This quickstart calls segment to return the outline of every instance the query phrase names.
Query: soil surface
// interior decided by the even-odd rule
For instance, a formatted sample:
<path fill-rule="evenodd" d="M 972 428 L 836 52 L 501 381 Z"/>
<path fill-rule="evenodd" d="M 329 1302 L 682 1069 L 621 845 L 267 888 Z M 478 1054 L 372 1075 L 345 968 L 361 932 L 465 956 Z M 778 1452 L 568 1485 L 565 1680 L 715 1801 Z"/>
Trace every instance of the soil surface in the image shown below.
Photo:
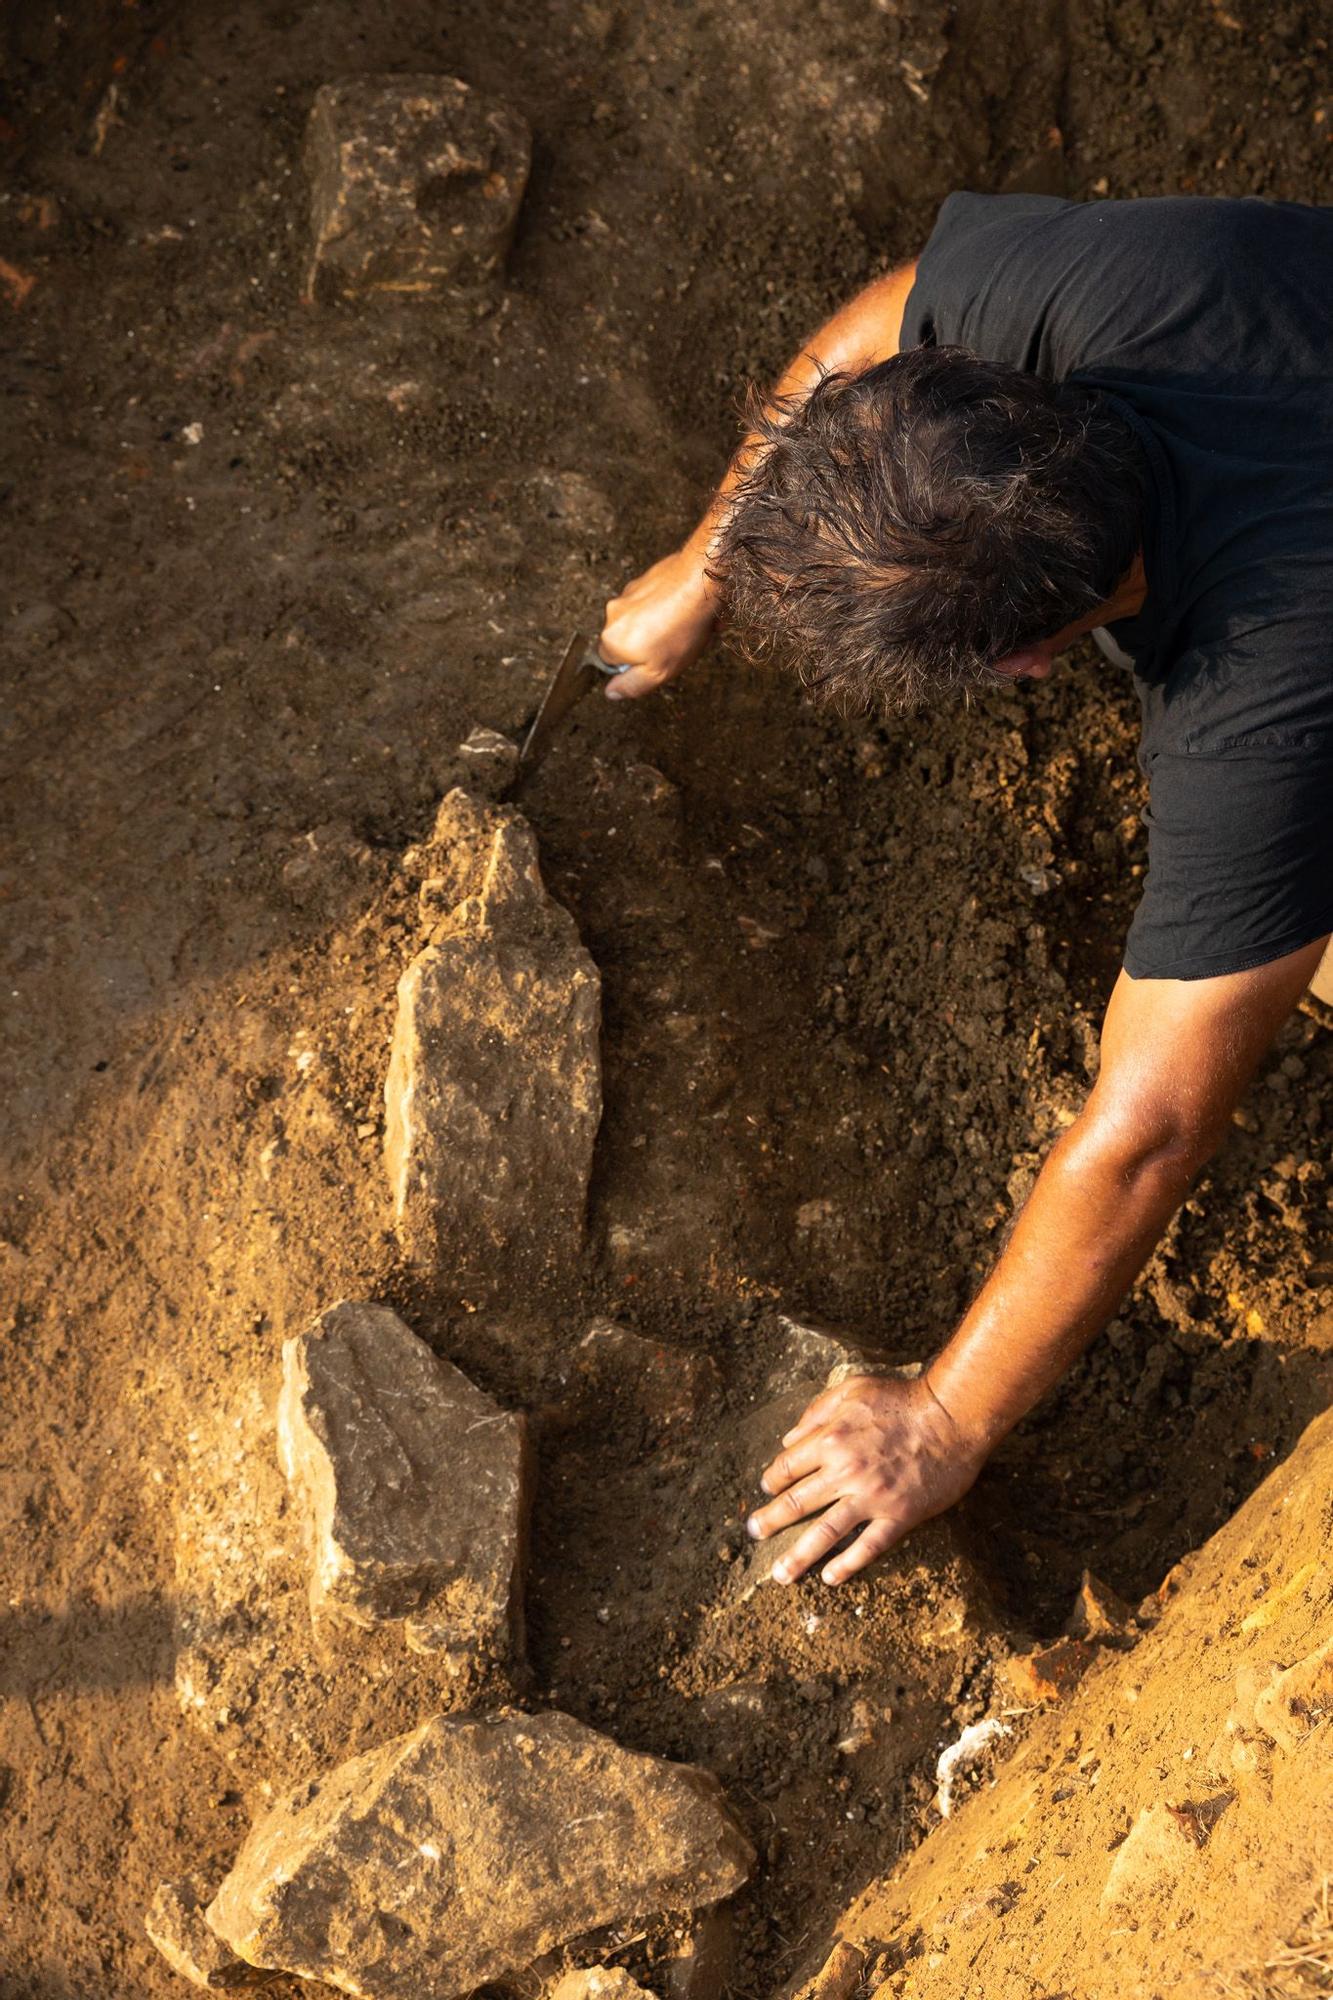
<path fill-rule="evenodd" d="M 526 1700 L 554 1701 L 635 1746 L 718 1767 L 766 1862 L 738 1910 L 737 1994 L 770 1992 L 850 1895 L 931 1825 L 934 1756 L 984 1705 L 1006 1646 L 1060 1629 L 1085 1564 L 1134 1602 L 1235 1509 L 1326 1397 L 1331 1037 L 1312 1003 L 1285 1028 L 1219 1157 L 1105 1339 L 1003 1451 L 957 1520 L 833 1599 L 816 1583 L 719 1617 L 748 1498 L 730 1439 L 754 1402 L 773 1307 L 830 1317 L 908 1359 L 932 1350 L 977 1285 L 1049 1141 L 1080 1104 L 1143 859 L 1131 692 L 1091 656 L 1036 693 L 893 728 L 812 713 L 789 682 L 742 668 L 722 643 L 687 683 L 629 711 L 587 703 L 524 796 L 552 890 L 570 907 L 603 976 L 605 1097 L 584 1265 L 562 1291 L 469 1298 L 409 1275 L 395 1252 L 379 1148 L 395 983 L 416 944 L 415 884 L 401 857 L 429 827 L 457 742 L 475 722 L 516 730 L 574 626 L 687 528 L 726 457 L 745 380 L 769 375 L 837 299 L 920 246 L 941 197 L 958 185 L 1132 195 L 1188 190 L 1333 200 L 1333 114 L 1318 6 L 889 4 L 579 5 L 210 6 L 81 0 L 11 11 L 0 34 L 0 311 L 4 316 L 4 815 L 3 1574 L 0 1614 L 0 1990 L 7 2000 L 147 2000 L 177 1986 L 141 1930 L 158 1879 L 229 1863 L 261 1782 L 183 1719 L 176 1695 L 178 1537 L 224 1423 L 271 1408 L 280 1341 L 342 1295 L 380 1298 L 501 1401 L 542 1413 Z M 299 300 L 308 224 L 300 142 L 314 89 L 342 75 L 398 70 L 458 75 L 507 99 L 534 129 L 534 167 L 504 288 L 467 316 L 416 300 L 316 311 Z M 650 1410 L 613 1380 L 570 1398 L 572 1356 L 594 1312 L 716 1362 L 719 1388 L 687 1462 L 664 1466 Z M 876 1712 L 874 1753 L 843 1751 L 858 1699 Z"/>

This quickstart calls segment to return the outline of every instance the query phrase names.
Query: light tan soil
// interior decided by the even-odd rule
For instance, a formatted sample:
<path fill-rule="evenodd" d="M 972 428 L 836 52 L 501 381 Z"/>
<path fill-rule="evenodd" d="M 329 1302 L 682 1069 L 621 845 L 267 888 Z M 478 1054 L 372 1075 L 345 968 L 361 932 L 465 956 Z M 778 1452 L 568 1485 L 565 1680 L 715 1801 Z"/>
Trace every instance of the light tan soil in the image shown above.
<path fill-rule="evenodd" d="M 454 745 L 474 721 L 517 728 L 571 628 L 683 529 L 726 456 L 736 396 L 858 281 L 919 247 L 940 197 L 957 185 L 1331 196 L 1320 8 L 962 5 L 664 6 L 321 0 L 307 7 L 80 1 L 10 10 L 0 31 L 4 350 L 4 1114 L 0 1676 L 0 1990 L 7 2000 L 155 2000 L 176 1988 L 141 1929 L 158 1878 L 227 1865 L 255 1800 L 177 1707 L 177 1533 L 206 1444 L 237 1410 L 270 1408 L 280 1340 L 342 1295 L 380 1298 L 501 1401 L 559 1413 L 572 1350 L 596 1310 L 717 1360 L 723 1387 L 690 1461 L 665 1478 L 640 1411 L 610 1391 L 544 1423 L 529 1612 L 532 1701 L 555 1700 L 635 1747 L 718 1762 L 766 1864 L 739 1912 L 738 1994 L 771 1991 L 859 1888 L 931 1825 L 935 1752 L 986 1707 L 1007 1637 L 1059 1628 L 1085 1563 L 1135 1601 L 1242 1501 L 1325 1398 L 1330 1038 L 1312 1011 L 1287 1027 L 1229 1143 L 1106 1340 L 1007 1448 L 962 1517 L 996 1604 L 967 1630 L 930 1540 L 830 1604 L 815 1584 L 719 1633 L 712 1617 L 746 1500 L 724 1447 L 754 1385 L 758 1315 L 774 1302 L 838 1317 L 906 1358 L 929 1350 L 975 1285 L 1046 1142 L 1081 1098 L 1140 863 L 1132 699 L 1090 659 L 1038 696 L 892 730 L 820 717 L 720 649 L 685 687 L 629 713 L 585 707 L 527 796 L 549 884 L 573 912 L 604 979 L 606 1096 L 583 1267 L 564 1290 L 484 1301 L 409 1275 L 391 1238 L 378 1126 L 397 978 L 415 942 L 415 892 L 399 857 L 429 826 Z M 468 324 L 411 304 L 318 313 L 298 302 L 307 221 L 299 144 L 313 89 L 338 74 L 435 68 L 506 96 L 535 130 L 536 158 L 503 300 Z M 729 1750 L 707 1696 L 759 1676 L 772 1709 Z M 853 1767 L 837 1748 L 851 1704 L 867 1694 L 895 1715 L 879 1752 Z"/>

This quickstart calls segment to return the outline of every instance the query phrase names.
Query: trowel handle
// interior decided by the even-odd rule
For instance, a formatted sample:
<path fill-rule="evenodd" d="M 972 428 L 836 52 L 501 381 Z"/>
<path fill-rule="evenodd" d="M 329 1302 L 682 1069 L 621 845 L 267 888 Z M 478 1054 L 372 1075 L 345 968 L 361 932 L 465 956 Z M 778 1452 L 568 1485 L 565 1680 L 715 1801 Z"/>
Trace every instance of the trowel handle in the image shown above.
<path fill-rule="evenodd" d="M 589 648 L 585 658 L 586 662 L 607 677 L 616 677 L 627 671 L 633 663 L 611 663 L 604 659 L 595 641 Z"/>

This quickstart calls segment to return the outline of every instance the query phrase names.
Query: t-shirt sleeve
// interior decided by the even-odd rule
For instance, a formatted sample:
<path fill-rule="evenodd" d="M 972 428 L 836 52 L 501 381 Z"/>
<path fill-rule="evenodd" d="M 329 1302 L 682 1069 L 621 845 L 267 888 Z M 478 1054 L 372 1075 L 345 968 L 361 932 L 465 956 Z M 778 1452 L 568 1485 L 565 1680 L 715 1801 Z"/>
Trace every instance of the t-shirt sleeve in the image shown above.
<path fill-rule="evenodd" d="M 1254 968 L 1281 957 L 1333 931 L 1333 745 L 1323 749 L 1266 749 L 1223 754 L 1156 753 L 1149 764 L 1150 802 L 1144 816 L 1150 837 L 1145 891 L 1128 936 L 1123 965 L 1131 978 L 1198 979 Z"/>
<path fill-rule="evenodd" d="M 932 233 L 917 263 L 916 277 L 904 309 L 901 343 L 904 348 L 920 344 L 961 345 L 994 359 L 1022 366 L 1032 335 L 1032 300 L 1027 285 L 996 285 L 991 281 L 1001 265 L 1009 268 L 1035 226 L 1068 209 L 1071 204 L 1057 197 L 1033 195 L 994 196 L 963 192 L 950 195 L 941 206 Z"/>

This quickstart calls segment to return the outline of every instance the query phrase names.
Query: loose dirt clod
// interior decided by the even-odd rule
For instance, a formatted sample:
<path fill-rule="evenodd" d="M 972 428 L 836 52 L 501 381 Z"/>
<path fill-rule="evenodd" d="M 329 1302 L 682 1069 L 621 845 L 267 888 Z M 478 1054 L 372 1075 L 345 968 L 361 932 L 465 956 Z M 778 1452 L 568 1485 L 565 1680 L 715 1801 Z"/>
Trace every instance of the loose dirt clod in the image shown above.
<path fill-rule="evenodd" d="M 715 1902 L 740 1888 L 755 1860 L 711 1773 L 623 1750 L 608 1738 L 557 1712 L 528 1716 L 509 1710 L 487 1718 L 438 1718 L 283 1798 L 253 1829 L 207 1914 L 216 1934 L 248 1960 L 323 1981 L 374 2000 L 446 2000 L 530 1962 L 562 1941 L 617 1920 Z"/>
<path fill-rule="evenodd" d="M 409 1647 L 418 1652 L 522 1653 L 522 1562 L 529 1494 L 528 1449 L 523 1415 L 504 1412 L 457 1369 L 436 1357 L 390 1309 L 345 1301 L 322 1315 L 306 1333 L 285 1343 L 277 1425 L 282 1468 L 304 1507 L 312 1551 L 311 1606 L 364 1627 L 401 1620 Z"/>
<path fill-rule="evenodd" d="M 306 162 L 311 182 L 312 252 L 306 287 L 311 296 L 326 300 L 375 292 L 438 293 L 473 287 L 496 274 L 509 247 L 528 175 L 532 141 L 525 122 L 508 107 L 452 77 L 416 76 L 356 77 L 318 90 L 307 130 Z"/>
<path fill-rule="evenodd" d="M 399 983 L 398 1013 L 386 1086 L 385 1154 L 399 1235 L 414 1262 L 483 1283 L 502 1260 L 511 1286 L 516 1265 L 535 1269 L 570 1259 L 581 1242 L 593 1143 L 601 1113 L 600 981 L 570 916 L 544 891 L 532 831 L 517 811 L 484 805 L 455 789 L 442 805 L 433 844 L 449 872 L 438 876 L 445 898 L 462 891 Z"/>

